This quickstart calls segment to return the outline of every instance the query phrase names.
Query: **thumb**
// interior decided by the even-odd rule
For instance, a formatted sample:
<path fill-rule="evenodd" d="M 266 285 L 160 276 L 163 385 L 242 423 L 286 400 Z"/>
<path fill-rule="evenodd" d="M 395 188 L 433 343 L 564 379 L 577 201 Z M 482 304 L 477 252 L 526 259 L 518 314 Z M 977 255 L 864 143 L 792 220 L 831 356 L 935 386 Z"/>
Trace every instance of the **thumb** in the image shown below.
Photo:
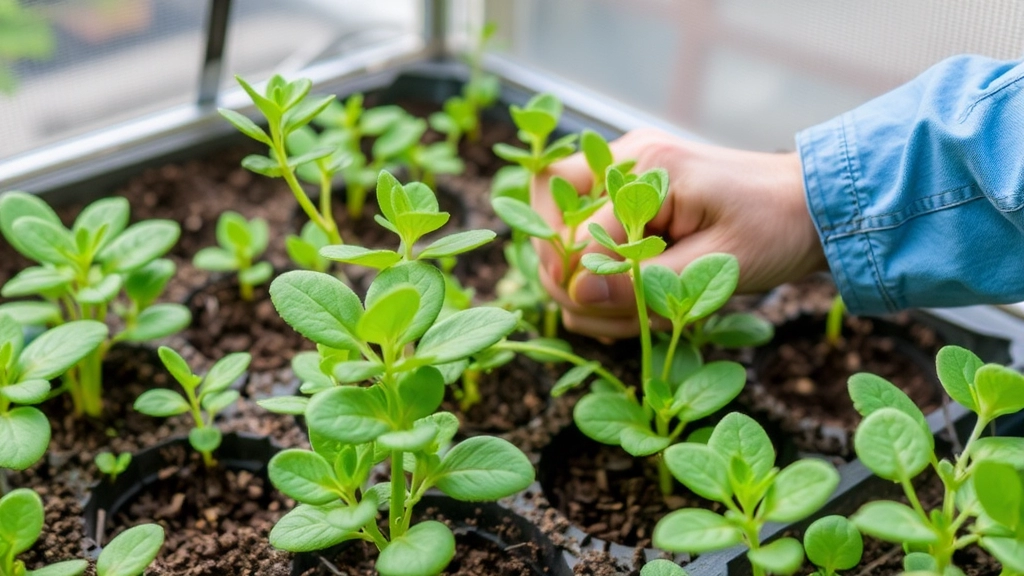
<path fill-rule="evenodd" d="M 570 298 L 581 307 L 596 308 L 609 312 L 620 311 L 626 313 L 635 310 L 636 304 L 632 279 L 629 274 L 597 275 L 582 267 L 570 282 L 568 293 Z"/>

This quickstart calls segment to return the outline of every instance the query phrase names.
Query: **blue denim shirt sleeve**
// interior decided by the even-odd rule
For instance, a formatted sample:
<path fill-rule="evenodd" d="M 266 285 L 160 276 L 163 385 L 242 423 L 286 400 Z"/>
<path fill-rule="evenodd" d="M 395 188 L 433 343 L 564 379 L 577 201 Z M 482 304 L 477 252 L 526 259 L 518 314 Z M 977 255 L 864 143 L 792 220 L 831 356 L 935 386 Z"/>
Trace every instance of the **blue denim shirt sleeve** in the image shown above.
<path fill-rule="evenodd" d="M 806 199 L 836 283 L 848 307 L 855 313 L 878 313 L 914 307 L 944 307 L 1024 301 L 1024 63 L 961 55 L 941 62 L 907 84 L 834 119 L 797 134 L 797 143 L 803 166 Z"/>

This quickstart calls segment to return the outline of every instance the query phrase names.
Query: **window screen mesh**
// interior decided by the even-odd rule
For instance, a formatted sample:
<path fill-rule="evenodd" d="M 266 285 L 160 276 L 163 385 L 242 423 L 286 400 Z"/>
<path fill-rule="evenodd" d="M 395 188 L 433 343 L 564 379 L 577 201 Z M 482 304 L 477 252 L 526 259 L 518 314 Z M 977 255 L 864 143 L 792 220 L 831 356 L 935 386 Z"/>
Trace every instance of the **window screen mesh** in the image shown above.
<path fill-rule="evenodd" d="M 494 0 L 486 2 L 486 17 L 498 22 L 503 31 L 497 50 L 646 110 L 717 141 L 761 150 L 792 149 L 794 132 L 827 119 L 903 83 L 943 58 L 960 53 L 977 53 L 1005 59 L 1019 58 L 1024 51 L 1024 3 L 1014 0 L 523 0 L 513 3 Z"/>

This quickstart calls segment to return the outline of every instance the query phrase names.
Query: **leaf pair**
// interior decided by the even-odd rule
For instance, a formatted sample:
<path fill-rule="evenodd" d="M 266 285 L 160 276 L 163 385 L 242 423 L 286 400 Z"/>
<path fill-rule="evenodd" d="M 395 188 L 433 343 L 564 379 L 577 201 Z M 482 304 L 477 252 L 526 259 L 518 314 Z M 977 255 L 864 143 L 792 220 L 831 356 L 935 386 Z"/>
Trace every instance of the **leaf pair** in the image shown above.
<path fill-rule="evenodd" d="M 28 405 L 37 404 L 47 399 L 50 393 L 50 380 L 59 376 L 97 348 L 107 336 L 107 327 L 99 322 L 86 320 L 70 322 L 48 330 L 24 346 L 22 326 L 8 315 L 0 313 L 0 396 L 3 400 L 2 405 L 19 404 L 24 405 L 0 411 L 0 468 L 23 470 L 35 463 L 45 453 L 51 434 L 49 421 L 41 411 Z"/>
<path fill-rule="evenodd" d="M 748 524 L 756 529 L 749 532 L 756 535 L 764 522 L 794 522 L 810 515 L 824 505 L 838 484 L 839 476 L 834 467 L 820 460 L 799 460 L 780 471 L 774 467 L 775 454 L 771 442 L 761 426 L 747 416 L 732 412 L 717 424 L 706 445 L 694 443 L 677 444 L 665 450 L 665 459 L 671 473 L 687 487 L 705 498 L 725 503 L 733 511 L 723 516 L 704 509 L 684 509 L 670 513 L 657 524 L 653 537 L 655 545 L 666 550 L 699 554 L 729 547 L 744 541 Z M 792 574 L 803 563 L 803 546 L 793 538 L 784 538 L 763 546 L 748 541 L 748 557 L 752 563 L 771 573 Z"/>
<path fill-rule="evenodd" d="M 525 150 L 502 143 L 496 144 L 493 150 L 498 157 L 521 166 L 535 174 L 541 172 L 552 163 L 571 154 L 575 151 L 576 134 L 569 134 L 548 144 L 548 138 L 558 125 L 562 112 L 562 103 L 552 94 L 539 94 L 530 99 L 524 108 L 513 105 L 509 108 L 513 121 L 519 130 L 519 139 L 530 145 L 530 151 Z"/>
<path fill-rule="evenodd" d="M 219 246 L 202 248 L 193 258 L 193 265 L 200 269 L 218 272 L 226 272 L 237 271 L 243 298 L 251 300 L 251 288 L 267 281 L 274 271 L 269 261 L 253 264 L 253 260 L 259 258 L 267 248 L 269 237 L 268 223 L 262 218 L 255 218 L 250 221 L 234 211 L 226 211 L 219 216 L 216 231 L 216 235 Z"/>
<path fill-rule="evenodd" d="M 83 574 L 90 564 L 84 560 L 70 560 L 56 563 L 37 570 L 26 571 L 22 562 L 14 559 L 17 555 L 31 548 L 41 533 L 44 521 L 43 500 L 31 489 L 19 488 L 0 498 L 0 574 L 24 574 L 28 576 L 77 576 Z M 101 576 L 140 576 L 158 554 L 164 540 L 164 530 L 154 523 L 132 527 L 116 537 L 103 548 L 96 563 L 96 575 Z"/>

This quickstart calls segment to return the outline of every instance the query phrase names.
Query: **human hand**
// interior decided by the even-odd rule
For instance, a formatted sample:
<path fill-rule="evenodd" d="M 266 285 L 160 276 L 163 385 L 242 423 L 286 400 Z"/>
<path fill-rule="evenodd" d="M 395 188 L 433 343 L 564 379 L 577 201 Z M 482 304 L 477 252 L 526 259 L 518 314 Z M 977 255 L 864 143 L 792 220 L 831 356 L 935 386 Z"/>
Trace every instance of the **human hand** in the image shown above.
<path fill-rule="evenodd" d="M 738 292 L 760 292 L 828 267 L 805 201 L 800 160 L 796 153 L 773 154 L 742 151 L 688 141 L 656 130 L 635 130 L 610 144 L 616 160 L 636 159 L 635 174 L 653 168 L 665 168 L 669 174 L 670 192 L 657 217 L 647 226 L 647 233 L 664 236 L 670 248 L 644 264 L 661 264 L 678 272 L 695 258 L 714 251 L 736 255 L 741 269 Z M 562 261 L 549 242 L 534 241 L 541 262 L 540 277 L 549 293 L 562 307 L 564 325 L 568 330 L 602 338 L 619 338 L 637 335 L 639 328 L 631 277 L 627 274 L 605 276 L 593 274 L 574 261 L 575 273 L 564 289 Z M 583 194 L 591 189 L 592 175 L 582 154 L 575 154 L 536 176 L 531 186 L 533 207 L 558 231 L 564 231 L 557 207 L 548 191 L 549 177 L 562 176 Z M 626 236 L 608 203 L 589 219 L 602 225 L 618 243 Z M 584 252 L 608 252 L 592 241 Z M 579 227 L 581 238 L 586 235 L 587 224 Z"/>

